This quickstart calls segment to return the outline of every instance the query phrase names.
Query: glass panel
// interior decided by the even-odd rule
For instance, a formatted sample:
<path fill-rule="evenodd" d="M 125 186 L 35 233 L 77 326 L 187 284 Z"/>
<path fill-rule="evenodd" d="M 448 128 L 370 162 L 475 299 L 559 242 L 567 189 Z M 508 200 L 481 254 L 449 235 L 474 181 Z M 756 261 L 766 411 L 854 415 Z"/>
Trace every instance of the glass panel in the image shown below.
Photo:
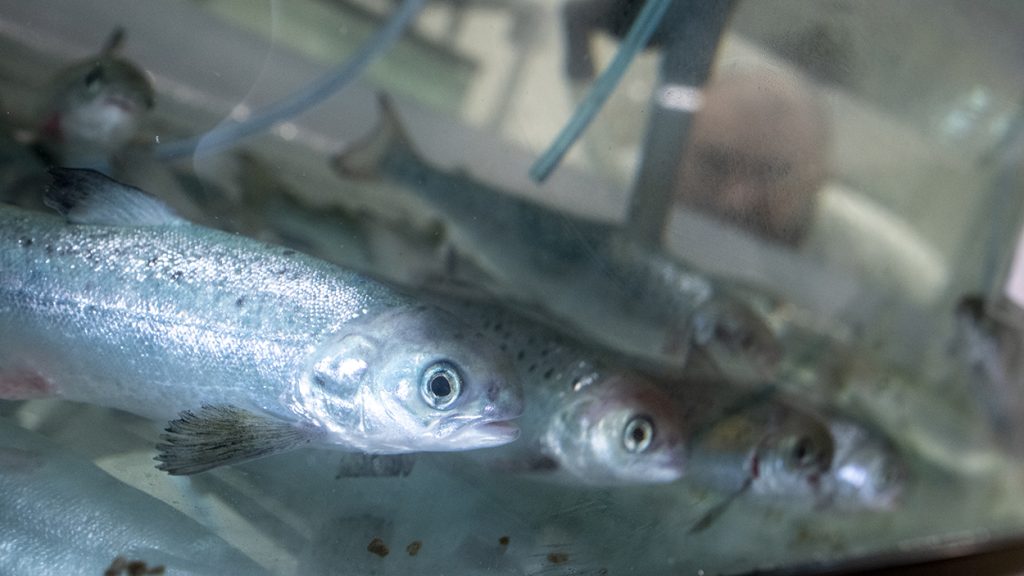
<path fill-rule="evenodd" d="M 1 201 L 0 240 L 0 512 L 0 573 L 143 573 L 158 566 L 201 573 L 504 574 L 697 574 L 865 568 L 1012 544 L 1024 525 L 1022 353 L 1024 127 L 1024 7 L 996 0 L 785 0 L 712 3 L 652 0 L 295 0 L 260 3 L 183 0 L 146 6 L 125 0 L 48 0 L 0 8 Z M 536 162 L 597 101 L 596 113 L 545 181 L 530 178 Z M 646 27 L 650 39 L 634 58 L 622 57 Z M 613 89 L 604 103 L 594 96 L 605 80 Z"/>

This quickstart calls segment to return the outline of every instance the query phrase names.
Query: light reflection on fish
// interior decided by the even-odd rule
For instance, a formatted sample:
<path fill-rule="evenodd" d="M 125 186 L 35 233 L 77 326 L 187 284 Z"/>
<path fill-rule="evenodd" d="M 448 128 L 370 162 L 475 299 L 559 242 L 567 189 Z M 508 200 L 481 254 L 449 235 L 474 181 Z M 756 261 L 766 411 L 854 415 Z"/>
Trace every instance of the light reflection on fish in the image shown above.
<path fill-rule="evenodd" d="M 829 414 L 828 418 L 829 428 L 835 443 L 835 453 L 830 471 L 823 477 L 819 490 L 822 506 L 846 510 L 892 510 L 901 502 L 910 482 L 910 474 L 908 466 L 897 446 L 881 431 L 865 423 L 836 414 Z"/>
<path fill-rule="evenodd" d="M 54 182 L 47 200 L 68 218 L 0 207 L 0 398 L 24 398 L 50 395 L 127 410 L 147 417 L 166 418 L 190 409 L 172 424 L 161 448 L 161 467 L 172 473 L 191 473 L 316 442 L 371 453 L 462 450 L 505 444 L 517 438 L 518 428 L 509 421 L 522 414 L 522 391 L 506 356 L 453 315 L 425 305 L 359 275 L 295 252 L 186 223 L 143 192 L 87 170 L 53 170 Z"/>
<path fill-rule="evenodd" d="M 444 172 L 424 162 L 409 143 L 389 101 L 382 98 L 382 124 L 367 140 L 334 157 L 333 166 L 345 178 L 381 177 L 404 185 L 419 200 L 431 204 L 444 223 L 455 257 L 446 273 L 457 281 L 468 281 L 459 277 L 459 258 L 467 260 L 486 277 L 467 279 L 496 297 L 513 302 L 554 323 L 572 323 L 588 337 L 632 355 L 675 367 L 682 367 L 692 346 L 709 350 L 721 366 L 744 365 L 762 375 L 769 372 L 780 354 L 772 333 L 757 314 L 726 289 L 668 257 L 629 245 L 610 224 L 568 216 L 507 193 L 501 193 L 464 175 Z"/>
<path fill-rule="evenodd" d="M 115 479 L 88 461 L 58 447 L 46 438 L 23 429 L 5 420 L 0 421 L 0 534 L 0 573 L 7 575 L 80 574 L 101 575 L 119 557 L 126 561 L 144 562 L 149 567 L 163 566 L 169 574 L 265 574 L 262 568 L 207 529 L 163 502 Z"/>

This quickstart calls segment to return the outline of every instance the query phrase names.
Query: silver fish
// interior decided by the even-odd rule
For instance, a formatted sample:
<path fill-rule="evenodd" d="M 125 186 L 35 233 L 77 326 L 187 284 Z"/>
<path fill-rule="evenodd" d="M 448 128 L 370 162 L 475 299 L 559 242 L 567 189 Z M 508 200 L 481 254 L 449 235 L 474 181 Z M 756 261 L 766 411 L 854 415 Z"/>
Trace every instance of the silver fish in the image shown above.
<path fill-rule="evenodd" d="M 715 415 L 691 433 L 689 449 L 690 465 L 687 480 L 693 484 L 710 488 L 727 494 L 725 499 L 706 513 L 693 527 L 693 531 L 703 530 L 719 517 L 735 499 L 747 493 L 765 496 L 812 493 L 818 493 L 822 478 L 831 468 L 835 452 L 835 442 L 827 426 L 819 417 L 777 397 L 773 389 L 767 389 L 734 397 L 729 404 L 706 411 Z"/>
<path fill-rule="evenodd" d="M 523 434 L 521 440 L 511 445 L 463 455 L 502 471 L 535 472 L 551 478 L 572 483 L 604 486 L 669 483 L 680 479 L 686 471 L 685 431 L 672 399 L 648 378 L 635 371 L 602 359 L 607 355 L 579 344 L 544 327 L 498 307 L 448 302 L 442 306 L 464 318 L 472 318 L 475 327 L 499 343 L 500 348 L 511 355 L 529 401 L 520 423 Z"/>
<path fill-rule="evenodd" d="M 1019 327 L 992 309 L 992 305 L 979 296 L 965 295 L 957 304 L 954 315 L 955 329 L 949 357 L 955 361 L 950 372 L 953 378 L 973 383 L 976 397 L 986 413 L 995 439 L 1004 447 L 1016 454 L 1024 454 L 1024 428 L 1018 418 L 1024 408 L 1024 396 L 1021 392 L 1021 381 L 1019 368 L 1022 348 Z"/>
<path fill-rule="evenodd" d="M 152 418 L 167 418 L 189 409 L 170 428 L 161 449 L 162 468 L 172 473 L 190 473 L 289 449 L 312 442 L 372 453 L 464 450 L 504 444 L 517 438 L 518 429 L 511 421 L 523 412 L 522 392 L 506 355 L 476 336 L 473 329 L 449 313 L 430 307 L 359 275 L 289 250 L 193 225 L 177 218 L 155 199 L 90 170 L 55 169 L 48 201 L 68 218 L 0 207 L 0 397 L 19 398 L 51 395 L 121 409 Z"/>
<path fill-rule="evenodd" d="M 5 519 L 0 524 L 0 573 L 12 576 L 48 574 L 102 574 L 133 562 L 143 563 L 152 570 L 162 566 L 168 574 L 266 574 L 265 570 L 198 523 L 161 501 L 117 480 L 82 458 L 60 448 L 46 438 L 23 429 L 5 420 L 0 420 L 0 515 Z"/>
<path fill-rule="evenodd" d="M 154 89 L 146 73 L 133 63 L 117 55 L 124 38 L 123 28 L 114 30 L 98 55 L 71 65 L 57 74 L 48 91 L 50 96 L 44 99 L 37 131 L 40 144 L 56 163 L 63 166 L 94 167 L 105 166 L 111 155 L 119 151 L 136 137 L 147 115 L 154 105 Z"/>
<path fill-rule="evenodd" d="M 715 361 L 729 369 L 731 364 L 745 365 L 764 376 L 780 355 L 772 333 L 758 315 L 721 285 L 666 256 L 634 247 L 622 238 L 611 224 L 569 216 L 508 193 L 500 192 L 461 173 L 446 173 L 426 163 L 414 150 L 387 99 L 382 98 L 382 121 L 373 135 L 333 158 L 333 167 L 343 178 L 381 178 L 404 185 L 419 200 L 431 205 L 444 223 L 456 265 L 460 256 L 486 275 L 486 279 L 470 278 L 492 295 L 530 309 L 542 309 L 538 316 L 554 323 L 572 323 L 590 338 L 633 355 L 677 368 L 683 365 L 692 346 L 714 351 Z M 460 280 L 457 269 L 442 271 Z"/>
<path fill-rule="evenodd" d="M 818 491 L 821 497 L 821 505 L 832 508 L 850 510 L 891 510 L 898 505 L 906 492 L 911 480 L 910 471 L 899 449 L 882 431 L 862 422 L 836 414 L 829 414 L 827 418 L 830 432 L 835 442 L 835 452 L 831 469 L 822 479 Z"/>

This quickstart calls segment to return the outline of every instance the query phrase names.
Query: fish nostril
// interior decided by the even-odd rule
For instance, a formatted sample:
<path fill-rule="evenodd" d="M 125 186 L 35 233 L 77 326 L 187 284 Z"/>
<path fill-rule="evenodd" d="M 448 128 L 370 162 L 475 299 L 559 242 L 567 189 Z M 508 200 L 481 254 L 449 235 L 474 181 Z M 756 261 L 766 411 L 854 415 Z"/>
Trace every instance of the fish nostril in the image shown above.
<path fill-rule="evenodd" d="M 503 387 L 501 383 L 493 380 L 489 386 L 487 392 L 487 400 L 492 403 L 497 402 L 500 396 Z"/>

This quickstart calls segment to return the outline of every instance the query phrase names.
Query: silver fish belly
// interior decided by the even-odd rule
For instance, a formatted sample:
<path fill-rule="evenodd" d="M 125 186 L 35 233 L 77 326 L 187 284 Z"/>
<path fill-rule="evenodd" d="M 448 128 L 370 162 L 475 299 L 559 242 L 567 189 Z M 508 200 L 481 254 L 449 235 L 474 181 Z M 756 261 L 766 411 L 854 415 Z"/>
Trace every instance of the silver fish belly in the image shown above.
<path fill-rule="evenodd" d="M 54 217 L 4 209 L 0 213 L 0 354 L 4 380 L 12 390 L 20 379 L 27 395 L 37 391 L 87 403 L 109 397 L 108 405 L 149 417 L 169 417 L 184 409 L 225 402 L 267 410 L 280 409 L 284 391 L 279 383 L 291 381 L 303 370 L 302 359 L 321 337 L 368 312 L 368 307 L 398 304 L 355 277 L 338 277 L 297 254 L 191 226 L 125 228 L 66 224 Z"/>
<path fill-rule="evenodd" d="M 91 171 L 55 170 L 56 190 L 67 194 L 52 201 L 75 223 L 12 208 L 0 208 L 0 395 L 9 399 L 50 395 L 122 409 L 152 418 L 168 418 L 182 411 L 209 405 L 233 407 L 186 418 L 186 434 L 201 430 L 207 418 L 236 427 L 261 423 L 250 412 L 293 425 L 298 432 L 284 434 L 292 444 L 314 440 L 367 452 L 394 453 L 424 450 L 461 450 L 506 443 L 516 438 L 516 427 L 507 421 L 522 413 L 522 394 L 504 355 L 473 337 L 472 330 L 450 314 L 423 305 L 367 278 L 301 254 L 176 220 L 155 200 Z"/>
<path fill-rule="evenodd" d="M 221 574 L 244 575 L 266 574 L 264 569 L 209 530 L 162 501 L 117 480 L 86 460 L 58 447 L 49 440 L 0 419 L 0 514 L 5 519 L 0 525 L 0 573 L 8 575 L 67 574 L 104 574 L 104 570 L 117 565 L 117 561 L 143 563 L 152 570 L 162 565 L 169 574 Z"/>

